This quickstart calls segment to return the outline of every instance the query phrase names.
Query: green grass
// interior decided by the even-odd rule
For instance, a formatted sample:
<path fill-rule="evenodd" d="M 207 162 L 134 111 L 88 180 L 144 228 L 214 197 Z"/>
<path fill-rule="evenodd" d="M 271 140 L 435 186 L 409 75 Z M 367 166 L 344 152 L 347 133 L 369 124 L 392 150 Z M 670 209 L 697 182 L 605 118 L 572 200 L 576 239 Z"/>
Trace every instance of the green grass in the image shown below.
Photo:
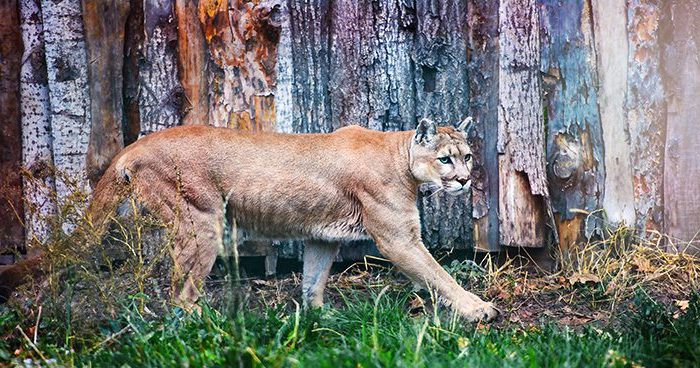
<path fill-rule="evenodd" d="M 172 366 L 359 367 L 445 367 L 484 366 L 488 367 L 631 366 L 696 366 L 700 360 L 700 304 L 696 295 L 684 314 L 675 314 L 640 291 L 628 313 L 620 317 L 616 327 L 586 327 L 574 329 L 546 322 L 530 327 L 506 324 L 499 327 L 476 326 L 453 318 L 442 309 L 412 318 L 406 310 L 411 294 L 407 291 L 389 291 L 384 294 L 351 292 L 344 294 L 341 308 L 311 311 L 268 309 L 263 312 L 244 311 L 227 313 L 204 305 L 201 314 L 186 315 L 175 309 L 166 316 L 145 318 L 136 307 L 126 307 L 117 319 L 104 324 L 100 331 L 83 331 L 79 334 L 61 322 L 44 319 L 40 322 L 36 349 L 30 345 L 33 321 L 20 319 L 16 313 L 5 310 L 0 316 L 0 359 L 17 364 L 31 361 L 42 366 L 54 364 L 65 366 L 115 366 L 148 367 Z M 29 331 L 26 338 L 15 329 L 16 324 Z"/>

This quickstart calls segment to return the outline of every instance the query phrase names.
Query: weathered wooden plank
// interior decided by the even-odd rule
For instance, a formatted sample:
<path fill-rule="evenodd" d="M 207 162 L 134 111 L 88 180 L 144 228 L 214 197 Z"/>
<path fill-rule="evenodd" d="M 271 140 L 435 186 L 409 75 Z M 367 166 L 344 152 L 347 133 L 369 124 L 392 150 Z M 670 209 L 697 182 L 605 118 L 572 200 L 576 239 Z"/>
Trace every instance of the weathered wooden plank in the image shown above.
<path fill-rule="evenodd" d="M 200 4 L 200 19 L 211 58 L 215 65 L 210 72 L 210 97 L 211 125 L 248 129 L 256 129 L 256 123 L 271 122 L 267 118 L 257 118 L 255 114 L 264 115 L 274 111 L 274 98 L 263 104 L 258 104 L 258 108 L 270 109 L 263 111 L 255 111 L 255 97 L 270 96 L 274 90 L 275 76 L 275 63 L 277 59 L 277 43 L 279 39 L 279 25 L 273 16 L 274 4 L 265 2 L 255 3 L 236 0 L 230 2 L 222 1 L 202 0 Z M 274 129 L 272 125 L 260 127 L 265 130 Z"/>
<path fill-rule="evenodd" d="M 22 148 L 23 166 L 28 170 L 23 182 L 23 192 L 25 207 L 25 237 L 28 253 L 33 253 L 32 243 L 45 241 L 48 236 L 48 226 L 45 220 L 47 216 L 55 214 L 56 206 L 54 199 L 55 189 L 54 178 L 51 168 L 53 167 L 49 95 L 44 45 L 42 13 L 39 0 L 20 0 L 21 31 L 24 48 L 22 59 L 20 82 L 22 133 Z"/>
<path fill-rule="evenodd" d="M 598 83 L 598 100 L 602 127 L 606 174 L 604 187 L 605 191 L 603 204 L 608 220 L 614 224 L 624 223 L 630 225 L 636 224 L 632 178 L 632 171 L 630 165 L 630 149 L 625 107 L 625 98 L 627 90 L 628 61 L 627 59 L 628 41 L 626 24 L 620 20 L 626 18 L 626 0 L 593 0 L 593 19 L 596 48 Z"/>
<path fill-rule="evenodd" d="M 208 69 L 209 57 L 205 39 L 199 19 L 198 0 L 176 0 L 175 7 L 178 29 L 178 71 L 184 95 L 182 110 L 182 124 L 188 125 L 195 124 L 205 124 L 209 123 L 208 76 Z"/>
<path fill-rule="evenodd" d="M 83 190 L 89 189 L 86 177 L 86 158 L 90 133 L 90 102 L 87 75 L 87 58 L 80 0 L 42 0 L 41 4 L 44 27 L 44 33 L 51 115 L 51 130 L 53 145 L 53 157 L 56 170 L 61 174 L 56 177 L 56 188 L 60 203 L 75 188 Z"/>
<path fill-rule="evenodd" d="M 179 80 L 177 56 L 177 22 L 174 17 L 173 5 L 170 1 L 143 0 L 143 33 L 144 37 L 139 49 L 139 117 L 141 129 L 140 136 L 146 135 L 152 132 L 178 125 L 181 119 L 181 109 L 183 97 L 183 91 Z"/>
<path fill-rule="evenodd" d="M 697 58 L 700 53 L 700 26 L 697 21 L 700 16 L 700 3 L 674 0 L 666 2 L 663 8 L 660 29 L 661 34 L 668 36 L 660 39 L 665 45 L 662 57 L 664 87 L 667 94 L 667 120 L 664 162 L 664 230 L 671 238 L 670 249 L 700 254 L 700 191 L 697 186 L 700 181 L 700 160 L 698 160 L 700 135 L 697 125 L 697 120 L 700 114 L 700 62 Z"/>
<path fill-rule="evenodd" d="M 660 0 L 629 0 L 627 4 L 627 27 L 629 43 L 628 56 L 627 115 L 629 129 L 630 147 L 637 226 L 641 232 L 656 231 L 663 231 L 663 157 L 666 120 L 665 113 L 666 108 L 664 87 L 661 80 L 659 38 L 659 21 L 661 14 Z"/>
<path fill-rule="evenodd" d="M 118 0 L 83 0 L 83 17 L 88 61 L 87 67 L 90 96 L 91 125 L 89 142 L 86 160 L 86 170 L 91 186 L 95 186 L 113 158 L 124 146 L 122 130 L 123 110 L 123 97 L 122 90 L 123 82 L 122 73 L 124 45 L 125 23 L 129 8 L 129 2 Z"/>
<path fill-rule="evenodd" d="M 22 179 L 20 175 L 20 168 L 22 164 L 22 137 L 20 105 L 20 73 L 23 50 L 23 44 L 20 31 L 19 3 L 15 0 L 0 0 L 0 13 L 3 17 L 0 27 L 0 252 L 8 250 L 12 251 L 21 248 L 24 243 L 22 189 Z"/>
<path fill-rule="evenodd" d="M 467 29 L 467 2 L 458 0 L 444 0 L 429 2 L 415 2 L 414 71 L 414 80 L 416 118 L 430 118 L 443 125 L 451 124 L 456 125 L 469 115 L 469 93 L 468 72 L 466 56 L 467 42 L 469 35 Z M 471 248 L 473 232 L 471 201 L 471 195 L 455 197 L 442 193 L 431 197 L 425 196 L 419 200 L 423 224 L 422 234 L 424 242 L 431 248 Z M 411 8 L 403 11 L 411 16 Z"/>
<path fill-rule="evenodd" d="M 553 209 L 558 214 L 556 222 L 562 249 L 566 249 L 578 240 L 582 230 L 579 226 L 586 215 L 574 213 L 572 209 L 595 211 L 602 206 L 605 175 L 602 132 L 597 95 L 597 76 L 595 72 L 595 54 L 590 2 L 586 0 L 560 2 L 555 0 L 542 0 L 540 8 L 541 70 L 543 74 L 543 95 L 547 112 L 547 135 L 546 139 L 549 186 Z"/>
<path fill-rule="evenodd" d="M 500 155 L 499 162 L 499 189 L 500 239 L 502 245 L 528 247 L 542 247 L 545 241 L 544 220 L 544 202 L 549 196 L 545 167 L 544 140 L 544 121 L 541 97 L 542 90 L 539 73 L 540 55 L 541 46 L 539 36 L 540 22 L 537 4 L 534 0 L 505 0 L 499 4 L 499 123 L 497 149 Z"/>
<path fill-rule="evenodd" d="M 474 156 L 474 162 L 472 186 L 472 216 L 474 220 L 474 248 L 483 251 L 497 251 L 502 249 L 499 238 L 498 201 L 499 190 L 498 169 L 498 153 L 496 148 L 498 127 L 498 70 L 499 60 L 498 45 L 499 41 L 498 28 L 498 2 L 469 0 L 467 17 L 469 34 L 467 54 L 469 85 L 469 109 L 476 122 L 470 131 L 469 140 Z"/>

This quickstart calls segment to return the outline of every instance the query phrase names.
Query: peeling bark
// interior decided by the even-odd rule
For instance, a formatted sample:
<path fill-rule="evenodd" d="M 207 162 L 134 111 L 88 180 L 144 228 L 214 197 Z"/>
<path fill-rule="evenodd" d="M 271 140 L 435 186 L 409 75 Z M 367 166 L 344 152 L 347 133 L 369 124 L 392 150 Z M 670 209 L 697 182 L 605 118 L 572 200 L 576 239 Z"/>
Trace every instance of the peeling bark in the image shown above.
<path fill-rule="evenodd" d="M 248 130 L 271 130 L 275 125 L 260 125 L 271 122 L 264 118 L 265 114 L 274 114 L 274 99 L 270 99 L 265 103 L 256 102 L 273 93 L 275 84 L 275 63 L 277 59 L 277 43 L 279 39 L 279 26 L 277 16 L 280 10 L 280 5 L 264 2 L 256 3 L 239 0 L 223 1 L 203 0 L 200 4 L 199 16 L 212 60 L 216 67 L 211 70 L 209 82 L 210 88 L 210 124 L 216 126 L 228 126 Z"/>
<path fill-rule="evenodd" d="M 125 25 L 126 19 L 129 9 L 129 3 L 121 0 L 83 0 L 83 19 L 87 49 L 87 56 L 90 61 L 87 65 L 90 96 L 91 123 L 89 144 L 86 159 L 86 171 L 91 187 L 95 186 L 115 155 L 124 147 L 122 130 L 123 110 L 122 78 Z"/>
<path fill-rule="evenodd" d="M 81 9 L 81 2 L 77 0 L 41 0 L 43 18 L 49 92 L 51 111 L 51 130 L 53 145 L 53 160 L 58 174 L 56 180 L 56 189 L 60 202 L 75 189 L 88 190 L 86 175 L 86 158 L 90 133 L 90 103 L 87 76 L 87 60 Z"/>
<path fill-rule="evenodd" d="M 22 138 L 20 104 L 20 73 L 23 50 L 23 44 L 20 32 L 20 19 L 18 2 L 14 0 L 0 0 L 0 14 L 3 14 L 3 20 L 0 24 L 0 252 L 8 250 L 12 251 L 21 247 L 24 243 L 22 191 L 22 179 L 20 175 L 20 168 L 22 164 Z"/>
<path fill-rule="evenodd" d="M 55 185 L 52 170 L 53 165 L 52 152 L 50 110 L 46 63 L 45 59 L 42 15 L 39 0 L 20 0 L 21 31 L 24 48 L 22 60 L 20 83 L 22 135 L 22 149 L 23 165 L 27 171 L 27 176 L 23 178 L 23 191 L 25 207 L 25 235 L 28 252 L 32 252 L 31 244 L 44 242 L 48 237 L 48 228 L 45 218 L 55 213 Z"/>
<path fill-rule="evenodd" d="M 182 110 L 182 124 L 186 125 L 199 124 L 205 124 L 209 123 L 208 76 L 208 53 L 206 43 L 199 19 L 198 1 L 177 0 L 175 5 L 178 27 L 178 71 L 184 95 Z"/>
<path fill-rule="evenodd" d="M 541 8 L 541 40 L 542 44 L 540 69 L 543 74 L 543 95 L 547 111 L 547 154 L 549 187 L 554 212 L 558 214 L 557 228 L 561 239 L 569 239 L 571 243 L 561 243 L 561 248 L 568 248 L 578 242 L 581 229 L 569 223 L 573 218 L 586 216 L 570 211 L 576 209 L 592 212 L 602 207 L 605 176 L 602 130 L 598 105 L 595 68 L 595 54 L 590 1 L 575 1 L 561 2 L 554 0 L 543 0 Z M 587 236 L 596 227 L 586 230 Z M 579 219 L 576 224 L 584 223 Z M 589 225 L 596 225 L 592 220 Z"/>
<path fill-rule="evenodd" d="M 544 200 L 549 197 L 545 168 L 544 145 L 544 120 L 541 99 L 541 83 L 539 73 L 539 64 L 541 47 L 539 36 L 539 15 L 537 5 L 534 0 L 505 0 L 500 2 L 499 15 L 499 123 L 497 149 L 501 155 L 499 159 L 499 189 L 500 237 L 501 243 L 509 246 L 540 247 L 544 245 Z"/>
<path fill-rule="evenodd" d="M 629 39 L 628 66 L 627 117 L 629 128 L 634 195 L 638 230 L 643 231 L 663 231 L 663 172 L 665 128 L 665 92 L 660 78 L 659 21 L 661 8 L 658 0 L 629 0 L 627 12 Z"/>

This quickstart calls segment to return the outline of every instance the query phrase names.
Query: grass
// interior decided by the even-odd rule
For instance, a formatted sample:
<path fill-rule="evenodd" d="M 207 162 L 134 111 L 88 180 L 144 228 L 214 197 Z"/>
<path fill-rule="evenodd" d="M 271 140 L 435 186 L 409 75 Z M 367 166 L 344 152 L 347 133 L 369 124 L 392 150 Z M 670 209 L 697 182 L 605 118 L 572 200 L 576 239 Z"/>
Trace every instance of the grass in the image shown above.
<path fill-rule="evenodd" d="M 160 317 L 148 317 L 140 313 L 136 300 L 125 306 L 118 318 L 107 322 L 99 330 L 77 334 L 56 321 L 42 320 L 37 324 L 7 310 L 0 314 L 3 338 L 0 342 L 0 358 L 17 365 L 68 366 L 167 366 L 376 367 L 508 366 L 513 367 L 600 366 L 692 366 L 700 362 L 700 303 L 696 294 L 681 315 L 657 302 L 643 291 L 638 291 L 630 312 L 620 316 L 621 328 L 587 326 L 575 329 L 542 320 L 539 324 L 526 328 L 516 325 L 489 326 L 464 323 L 445 312 L 431 310 L 417 316 L 408 314 L 407 307 L 414 295 L 408 290 L 386 289 L 382 292 L 350 292 L 342 295 L 341 307 L 304 312 L 298 309 L 268 308 L 258 311 L 242 310 L 230 313 L 204 304 L 200 314 L 184 314 L 177 308 Z M 37 331 L 37 343 L 31 340 Z M 22 326 L 21 334 L 14 326 Z"/>
<path fill-rule="evenodd" d="M 166 277 L 172 240 L 157 229 L 165 225 L 139 211 L 132 201 L 133 217 L 127 222 L 116 221 L 106 246 L 84 213 L 84 195 L 62 203 L 48 222 L 51 236 L 38 244 L 52 264 L 45 282 L 35 284 L 8 305 L 0 306 L 0 365 L 39 366 L 232 366 L 297 367 L 440 367 L 444 366 L 571 367 L 700 366 L 700 301 L 698 295 L 700 260 L 689 255 L 667 252 L 661 235 L 644 239 L 636 238 L 632 228 L 599 229 L 597 237 L 556 256 L 558 263 L 555 271 L 536 269 L 526 257 L 453 260 L 446 268 L 462 285 L 498 305 L 506 313 L 498 322 L 487 325 L 466 323 L 432 302 L 432 296 L 414 292 L 410 283 L 373 258 L 333 276 L 327 294 L 329 307 L 305 312 L 299 308 L 300 278 L 298 274 L 275 280 L 245 280 L 242 286 L 231 281 L 230 270 L 224 270 L 224 278 L 210 282 L 209 298 L 201 303 L 201 313 L 187 314 L 167 302 L 173 280 Z M 62 231 L 66 223 L 75 224 L 72 234 Z"/>

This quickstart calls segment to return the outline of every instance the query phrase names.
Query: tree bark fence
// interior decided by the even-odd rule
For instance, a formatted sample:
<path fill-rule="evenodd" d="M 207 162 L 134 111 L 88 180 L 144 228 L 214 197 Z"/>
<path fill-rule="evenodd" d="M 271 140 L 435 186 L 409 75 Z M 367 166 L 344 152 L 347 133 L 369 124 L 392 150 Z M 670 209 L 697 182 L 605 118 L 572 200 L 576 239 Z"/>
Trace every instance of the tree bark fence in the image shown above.
<path fill-rule="evenodd" d="M 700 111 L 700 3 L 680 0 L 377 0 L 250 0 L 0 0 L 0 253 L 0 263 L 12 262 L 15 251 L 25 252 L 28 239 L 48 236 L 42 218 L 71 195 L 68 180 L 87 190 L 96 183 L 114 155 L 126 145 L 151 132 L 181 124 L 206 124 L 250 131 L 329 132 L 352 123 L 379 130 L 412 130 L 420 118 L 428 117 L 444 125 L 455 124 L 472 115 L 476 122 L 469 136 L 475 152 L 473 191 L 464 197 L 422 196 L 420 203 L 425 243 L 432 249 L 471 249 L 500 252 L 509 247 L 543 247 L 557 243 L 565 250 L 605 226 L 628 224 L 642 236 L 664 234 L 669 251 L 698 252 L 700 221 L 700 135 L 697 123 Z M 244 245 L 244 253 L 298 258 L 303 244 L 295 242 L 276 245 L 264 243 Z M 371 243 L 345 247 L 340 257 L 354 260 L 373 250 Z M 23 172 L 40 179 L 29 181 Z"/>

